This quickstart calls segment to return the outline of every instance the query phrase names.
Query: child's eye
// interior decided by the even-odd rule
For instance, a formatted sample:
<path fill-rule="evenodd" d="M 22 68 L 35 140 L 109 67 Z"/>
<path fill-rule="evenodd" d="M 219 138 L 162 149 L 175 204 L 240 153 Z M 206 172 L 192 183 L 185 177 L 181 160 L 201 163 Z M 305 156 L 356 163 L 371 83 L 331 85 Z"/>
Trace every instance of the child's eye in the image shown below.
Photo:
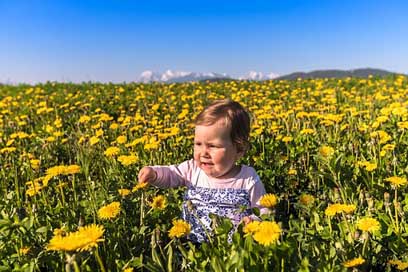
<path fill-rule="evenodd" d="M 199 142 L 193 143 L 197 146 L 201 146 L 201 143 Z"/>

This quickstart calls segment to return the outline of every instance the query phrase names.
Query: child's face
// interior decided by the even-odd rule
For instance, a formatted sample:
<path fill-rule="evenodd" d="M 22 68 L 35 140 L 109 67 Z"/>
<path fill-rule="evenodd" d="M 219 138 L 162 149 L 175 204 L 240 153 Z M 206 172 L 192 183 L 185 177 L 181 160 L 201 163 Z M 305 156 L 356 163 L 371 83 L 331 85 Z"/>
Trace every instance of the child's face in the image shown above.
<path fill-rule="evenodd" d="M 198 125 L 195 127 L 194 150 L 194 159 L 198 165 L 208 176 L 216 178 L 231 178 L 237 174 L 235 162 L 243 155 L 242 152 L 238 152 L 230 137 L 230 128 L 225 125 L 223 121 L 217 121 L 215 124 L 206 126 L 204 125 Z"/>

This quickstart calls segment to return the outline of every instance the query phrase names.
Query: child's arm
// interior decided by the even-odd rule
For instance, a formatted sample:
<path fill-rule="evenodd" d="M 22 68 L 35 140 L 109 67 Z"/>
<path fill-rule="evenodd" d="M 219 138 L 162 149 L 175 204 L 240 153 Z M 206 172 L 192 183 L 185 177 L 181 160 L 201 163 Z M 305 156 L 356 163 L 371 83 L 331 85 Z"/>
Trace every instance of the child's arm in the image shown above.
<path fill-rule="evenodd" d="M 139 182 L 147 182 L 158 187 L 165 188 L 173 187 L 186 186 L 190 182 L 191 178 L 191 174 L 193 167 L 193 161 L 191 160 L 182 163 L 178 165 L 162 166 L 147 166 L 142 168 L 139 172 L 138 179 L 139 177 Z"/>
<path fill-rule="evenodd" d="M 260 215 L 267 214 L 270 212 L 268 209 L 260 205 L 259 200 L 260 200 L 262 196 L 266 194 L 266 191 L 263 184 L 260 180 L 257 180 L 254 185 L 249 191 L 250 194 L 251 208 L 259 208 L 260 212 Z M 243 219 L 245 224 L 246 224 L 255 220 L 258 221 L 262 221 L 259 217 L 254 214 L 253 214 Z"/>

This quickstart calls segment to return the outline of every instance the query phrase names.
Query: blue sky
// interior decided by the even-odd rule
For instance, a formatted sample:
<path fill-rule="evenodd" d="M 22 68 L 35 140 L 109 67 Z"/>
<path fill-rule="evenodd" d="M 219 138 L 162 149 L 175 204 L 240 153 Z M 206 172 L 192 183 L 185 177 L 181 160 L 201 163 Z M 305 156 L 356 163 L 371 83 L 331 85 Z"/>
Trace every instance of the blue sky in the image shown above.
<path fill-rule="evenodd" d="M 282 75 L 297 71 L 309 71 L 319 69 L 352 69 L 366 67 L 379 68 L 408 74 L 408 1 L 398 0 L 343 0 L 297 1 L 293 0 L 245 1 L 174 1 L 80 0 L 0 0 L 0 82 L 25 82 L 66 81 L 79 82 L 84 81 L 119 82 L 136 80 L 142 71 L 149 70 L 163 72 L 168 69 L 183 71 L 227 73 L 232 76 L 241 76 L 252 70 L 267 73 L 273 72 Z"/>

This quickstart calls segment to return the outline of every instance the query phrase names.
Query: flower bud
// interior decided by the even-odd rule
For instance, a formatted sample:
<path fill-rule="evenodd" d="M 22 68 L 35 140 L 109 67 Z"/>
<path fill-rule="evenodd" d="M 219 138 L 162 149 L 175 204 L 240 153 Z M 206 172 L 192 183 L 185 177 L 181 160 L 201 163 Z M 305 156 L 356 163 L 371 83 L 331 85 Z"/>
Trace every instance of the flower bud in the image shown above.
<path fill-rule="evenodd" d="M 390 194 L 387 192 L 385 192 L 384 195 L 384 201 L 387 205 L 390 201 Z"/>

